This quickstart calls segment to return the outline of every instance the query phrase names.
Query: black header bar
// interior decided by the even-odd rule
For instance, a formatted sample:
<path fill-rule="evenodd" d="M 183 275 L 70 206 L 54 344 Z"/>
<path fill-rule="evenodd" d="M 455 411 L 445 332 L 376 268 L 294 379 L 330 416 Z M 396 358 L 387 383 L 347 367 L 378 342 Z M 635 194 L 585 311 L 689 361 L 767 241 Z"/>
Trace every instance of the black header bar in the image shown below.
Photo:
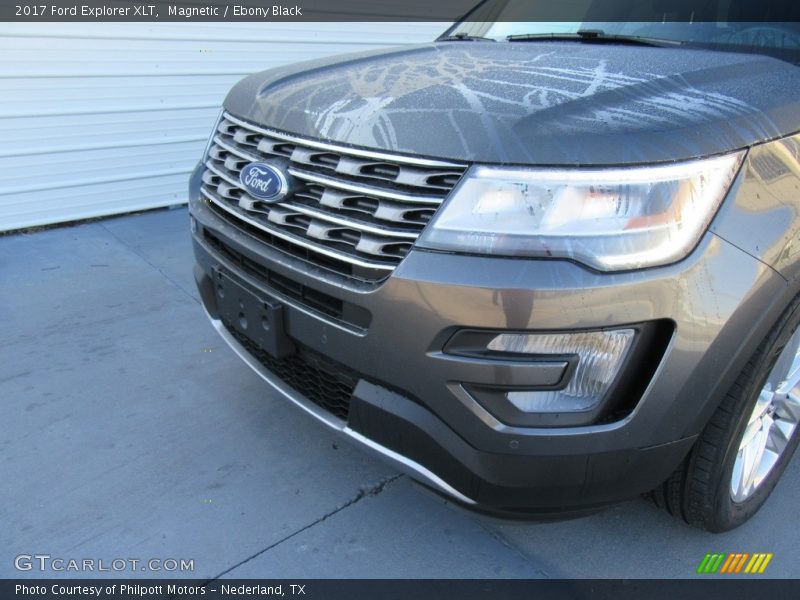
<path fill-rule="evenodd" d="M 0 598 L 7 600 L 84 600 L 88 599 L 161 600 L 172 599 L 195 600 L 218 600 L 234 598 L 291 598 L 295 600 L 425 600 L 429 599 L 488 600 L 496 598 L 504 600 L 547 600 L 563 598 L 601 600 L 664 600 L 701 598 L 705 600 L 751 600 L 755 598 L 796 598 L 800 592 L 798 580 L 772 580 L 749 576 L 732 579 L 715 576 L 708 576 L 702 579 L 688 580 L 356 580 L 214 580 L 210 581 L 168 580 L 52 579 L 0 580 Z"/>
<path fill-rule="evenodd" d="M 470 21 L 545 22 L 669 22 L 694 23 L 723 21 L 734 22 L 800 22 L 800 4 L 791 0 L 662 0 L 485 0 L 481 2 L 474 0 L 301 0 L 282 2 L 271 0 L 182 0 L 175 2 L 163 0 L 0 0 L 0 21 L 21 22 L 150 22 L 157 21 L 180 22 L 190 21 L 211 22 L 218 21 L 277 22 L 305 21 L 314 22 L 393 21 L 435 21 L 450 22 L 465 19 Z"/>

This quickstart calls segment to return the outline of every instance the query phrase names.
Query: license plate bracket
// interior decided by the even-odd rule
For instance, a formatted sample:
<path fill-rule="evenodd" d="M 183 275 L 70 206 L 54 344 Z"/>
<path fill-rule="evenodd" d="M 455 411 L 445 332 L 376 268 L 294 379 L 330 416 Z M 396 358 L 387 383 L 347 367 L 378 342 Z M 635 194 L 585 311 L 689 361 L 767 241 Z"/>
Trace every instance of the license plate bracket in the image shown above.
<path fill-rule="evenodd" d="M 262 296 L 234 279 L 221 269 L 215 268 L 213 272 L 214 284 L 217 306 L 220 317 L 225 323 L 247 338 L 273 357 L 279 359 L 289 356 L 295 352 L 295 346 L 284 330 L 284 306 L 275 299 Z"/>

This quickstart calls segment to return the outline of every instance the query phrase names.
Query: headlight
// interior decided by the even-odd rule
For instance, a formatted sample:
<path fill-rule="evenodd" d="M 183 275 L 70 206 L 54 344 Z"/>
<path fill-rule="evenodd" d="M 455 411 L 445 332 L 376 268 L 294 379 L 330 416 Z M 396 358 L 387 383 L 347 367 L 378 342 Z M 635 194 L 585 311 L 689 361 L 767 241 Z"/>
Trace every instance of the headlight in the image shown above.
<path fill-rule="evenodd" d="M 683 259 L 695 247 L 716 212 L 737 172 L 744 155 L 740 153 L 683 163 L 633 168 L 579 169 L 531 169 L 478 166 L 472 168 L 420 237 L 417 245 L 433 249 L 512 256 L 553 257 L 570 258 L 602 271 L 612 271 L 664 265 Z"/>

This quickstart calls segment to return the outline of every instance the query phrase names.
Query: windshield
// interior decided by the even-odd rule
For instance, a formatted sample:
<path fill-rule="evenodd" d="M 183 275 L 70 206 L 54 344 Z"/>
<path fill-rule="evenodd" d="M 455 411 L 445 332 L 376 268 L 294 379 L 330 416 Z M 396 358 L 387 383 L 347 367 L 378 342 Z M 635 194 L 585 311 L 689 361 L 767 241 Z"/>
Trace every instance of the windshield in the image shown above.
<path fill-rule="evenodd" d="M 709 0 L 692 2 L 685 0 L 574 0 L 561 5 L 547 0 L 503 0 L 485 2 L 449 31 L 447 35 L 489 39 L 502 42 L 517 42 L 525 39 L 532 40 L 548 34 L 571 36 L 587 31 L 608 36 L 617 36 L 666 41 L 665 46 L 697 47 L 727 51 L 762 53 L 800 64 L 800 22 L 800 2 L 790 3 L 771 0 Z M 560 21 L 554 20 L 565 15 L 584 20 Z M 601 20 L 597 17 L 611 18 L 615 20 Z M 588 41 L 596 38 L 584 37 Z"/>

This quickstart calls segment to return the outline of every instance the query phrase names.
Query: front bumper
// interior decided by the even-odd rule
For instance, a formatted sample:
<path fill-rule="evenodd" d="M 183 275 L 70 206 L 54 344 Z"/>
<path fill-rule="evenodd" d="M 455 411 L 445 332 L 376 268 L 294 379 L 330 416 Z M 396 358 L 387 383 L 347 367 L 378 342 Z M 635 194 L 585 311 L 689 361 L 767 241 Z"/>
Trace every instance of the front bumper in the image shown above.
<path fill-rule="evenodd" d="M 195 274 L 204 304 L 214 325 L 233 349 L 279 392 L 328 425 L 395 464 L 405 472 L 461 502 L 504 514 L 579 512 L 636 495 L 660 484 L 683 459 L 711 412 L 767 326 L 787 284 L 767 266 L 713 234 L 708 234 L 689 258 L 676 265 L 650 270 L 600 275 L 568 261 L 503 259 L 413 251 L 381 285 L 358 284 L 270 248 L 223 219 L 193 194 L 189 206 L 196 225 L 193 238 L 197 264 Z M 571 331 L 633 325 L 652 333 L 650 343 L 633 350 L 636 359 L 628 370 L 629 385 L 617 388 L 606 415 L 590 424 L 561 427 L 508 425 L 469 394 L 468 385 L 501 381 L 527 382 L 546 376 L 536 369 L 446 355 L 442 350 L 454 333 L 464 329 Z M 220 269 L 264 297 L 281 301 L 286 335 L 305 352 L 348 371 L 353 386 L 346 413 L 335 414 L 282 380 L 268 357 L 221 321 L 215 298 L 213 274 Z"/>

